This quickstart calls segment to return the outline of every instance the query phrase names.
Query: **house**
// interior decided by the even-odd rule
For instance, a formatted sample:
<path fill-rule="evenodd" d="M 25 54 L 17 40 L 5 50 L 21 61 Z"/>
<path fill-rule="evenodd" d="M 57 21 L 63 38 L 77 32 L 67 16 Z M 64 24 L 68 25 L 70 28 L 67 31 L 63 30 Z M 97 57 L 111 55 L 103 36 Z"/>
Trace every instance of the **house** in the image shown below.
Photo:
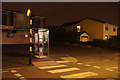
<path fill-rule="evenodd" d="M 1 44 L 29 44 L 29 29 L 27 28 L 22 28 L 18 27 L 8 26 L 2 25 L 2 43 L 0 43 Z"/>
<path fill-rule="evenodd" d="M 9 10 L 3 9 L 2 10 L 2 42 L 0 44 L 28 44 L 29 42 L 29 37 L 24 35 L 28 35 L 29 33 L 29 29 L 25 29 L 29 27 L 29 20 L 27 16 L 23 13 Z"/>
<path fill-rule="evenodd" d="M 86 42 L 89 41 L 89 34 L 85 31 L 80 31 L 82 32 L 78 32 L 79 38 L 81 39 L 78 39 L 82 42 Z"/>
<path fill-rule="evenodd" d="M 117 36 L 117 26 L 115 25 L 110 24 L 103 21 L 102 21 L 95 19 L 87 17 L 88 18 L 85 18 L 82 20 L 74 22 L 64 23 L 61 27 L 67 30 L 68 31 L 72 31 L 73 29 L 77 29 L 78 33 L 82 31 L 86 31 L 89 35 L 89 41 L 93 41 L 95 39 L 101 39 L 105 40 L 108 39 L 113 36 Z"/>
<path fill-rule="evenodd" d="M 1 41 L 0 44 L 29 44 L 29 19 L 26 15 L 25 13 L 21 13 L 21 12 L 14 11 L 3 9 L 2 10 L 2 29 L 1 28 L 0 30 L 2 30 L 2 43 Z M 36 26 L 36 28 L 40 27 L 44 27 L 45 25 L 45 17 L 41 16 L 43 17 L 39 16 L 34 16 L 32 23 L 35 29 Z"/>

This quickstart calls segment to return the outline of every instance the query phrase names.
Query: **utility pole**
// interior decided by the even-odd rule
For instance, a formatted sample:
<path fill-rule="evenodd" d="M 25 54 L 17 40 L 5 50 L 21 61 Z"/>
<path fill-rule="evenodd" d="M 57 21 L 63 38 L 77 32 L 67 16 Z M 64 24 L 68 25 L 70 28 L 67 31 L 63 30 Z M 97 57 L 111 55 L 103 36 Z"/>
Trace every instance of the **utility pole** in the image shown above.
<path fill-rule="evenodd" d="M 27 15 L 29 18 L 29 26 L 30 30 L 29 35 L 29 42 L 30 40 L 29 45 L 29 63 L 31 66 L 32 62 L 32 16 L 30 16 L 30 12 L 31 14 L 30 9 L 28 9 L 27 14 Z"/>
<path fill-rule="evenodd" d="M 118 34 L 120 37 L 120 14 L 119 16 L 120 12 L 120 2 L 119 0 L 118 7 Z"/>

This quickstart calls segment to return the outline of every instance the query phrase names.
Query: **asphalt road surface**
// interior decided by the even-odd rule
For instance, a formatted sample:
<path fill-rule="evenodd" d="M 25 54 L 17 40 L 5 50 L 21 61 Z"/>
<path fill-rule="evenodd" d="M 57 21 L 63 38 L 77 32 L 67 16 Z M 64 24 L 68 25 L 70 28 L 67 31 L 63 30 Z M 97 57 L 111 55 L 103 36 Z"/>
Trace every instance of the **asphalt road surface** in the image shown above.
<path fill-rule="evenodd" d="M 97 48 L 88 46 L 80 46 L 76 45 L 66 46 L 54 46 L 50 47 L 50 57 L 48 58 L 37 59 L 33 58 L 32 60 L 32 64 L 34 65 L 28 65 L 28 46 L 26 45 L 14 45 L 16 46 L 11 45 L 7 46 L 3 46 L 2 65 L 2 80 L 120 80 L 118 79 L 120 71 L 118 69 L 119 65 L 118 64 L 118 58 L 119 52 L 117 51 L 113 51 L 101 48 Z"/>

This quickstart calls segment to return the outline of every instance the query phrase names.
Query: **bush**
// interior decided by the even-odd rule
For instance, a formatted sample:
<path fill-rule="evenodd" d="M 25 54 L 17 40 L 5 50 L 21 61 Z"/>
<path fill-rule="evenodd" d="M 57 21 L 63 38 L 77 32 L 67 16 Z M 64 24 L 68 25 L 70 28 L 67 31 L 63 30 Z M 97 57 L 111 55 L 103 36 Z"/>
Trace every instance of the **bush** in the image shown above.
<path fill-rule="evenodd" d="M 109 45 L 109 48 L 118 49 L 120 49 L 120 36 L 115 36 L 111 37 L 108 41 Z"/>
<path fill-rule="evenodd" d="M 55 33 L 54 36 L 55 34 L 55 41 L 60 42 L 68 42 L 73 43 L 77 41 L 77 35 L 75 31 L 67 31 L 63 28 L 59 28 Z"/>
<path fill-rule="evenodd" d="M 104 43 L 105 41 L 101 39 L 94 39 L 92 43 L 93 46 L 96 46 L 99 47 L 97 46 L 102 47 L 104 46 Z"/>
<path fill-rule="evenodd" d="M 120 36 L 114 36 L 112 37 L 107 40 L 98 39 L 94 39 L 94 42 L 93 40 L 92 45 L 98 47 L 102 47 L 116 50 L 120 50 Z"/>
<path fill-rule="evenodd" d="M 68 34 L 66 30 L 62 28 L 60 28 L 55 32 L 54 36 L 55 35 L 54 39 L 55 37 L 55 41 L 66 41 L 67 34 Z"/>
<path fill-rule="evenodd" d="M 84 42 L 79 41 L 78 43 L 84 45 L 91 45 L 92 43 L 90 41 Z"/>

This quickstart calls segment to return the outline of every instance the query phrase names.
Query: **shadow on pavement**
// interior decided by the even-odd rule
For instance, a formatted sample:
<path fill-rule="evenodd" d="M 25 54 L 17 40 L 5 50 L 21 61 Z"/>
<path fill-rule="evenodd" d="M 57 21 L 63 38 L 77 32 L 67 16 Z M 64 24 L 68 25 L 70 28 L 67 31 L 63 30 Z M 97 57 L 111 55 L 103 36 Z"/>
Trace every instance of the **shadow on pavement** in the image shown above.
<path fill-rule="evenodd" d="M 5 53 L 2 53 L 2 55 L 4 55 L 16 57 L 28 57 L 28 54 L 19 53 L 13 52 L 7 53 L 9 52 Z"/>
<path fill-rule="evenodd" d="M 4 61 L 4 62 L 8 62 L 18 64 L 24 65 L 28 65 L 29 64 L 21 63 L 16 61 L 15 63 L 15 61 L 5 60 Z"/>
<path fill-rule="evenodd" d="M 113 79 L 113 78 L 106 79 L 108 78 L 68 78 L 64 79 L 60 78 L 27 78 L 27 80 L 120 80 L 116 78 Z M 11 78 L 5 78 L 1 80 L 19 80 L 16 78 L 12 79 L 14 78 L 9 79 Z"/>

